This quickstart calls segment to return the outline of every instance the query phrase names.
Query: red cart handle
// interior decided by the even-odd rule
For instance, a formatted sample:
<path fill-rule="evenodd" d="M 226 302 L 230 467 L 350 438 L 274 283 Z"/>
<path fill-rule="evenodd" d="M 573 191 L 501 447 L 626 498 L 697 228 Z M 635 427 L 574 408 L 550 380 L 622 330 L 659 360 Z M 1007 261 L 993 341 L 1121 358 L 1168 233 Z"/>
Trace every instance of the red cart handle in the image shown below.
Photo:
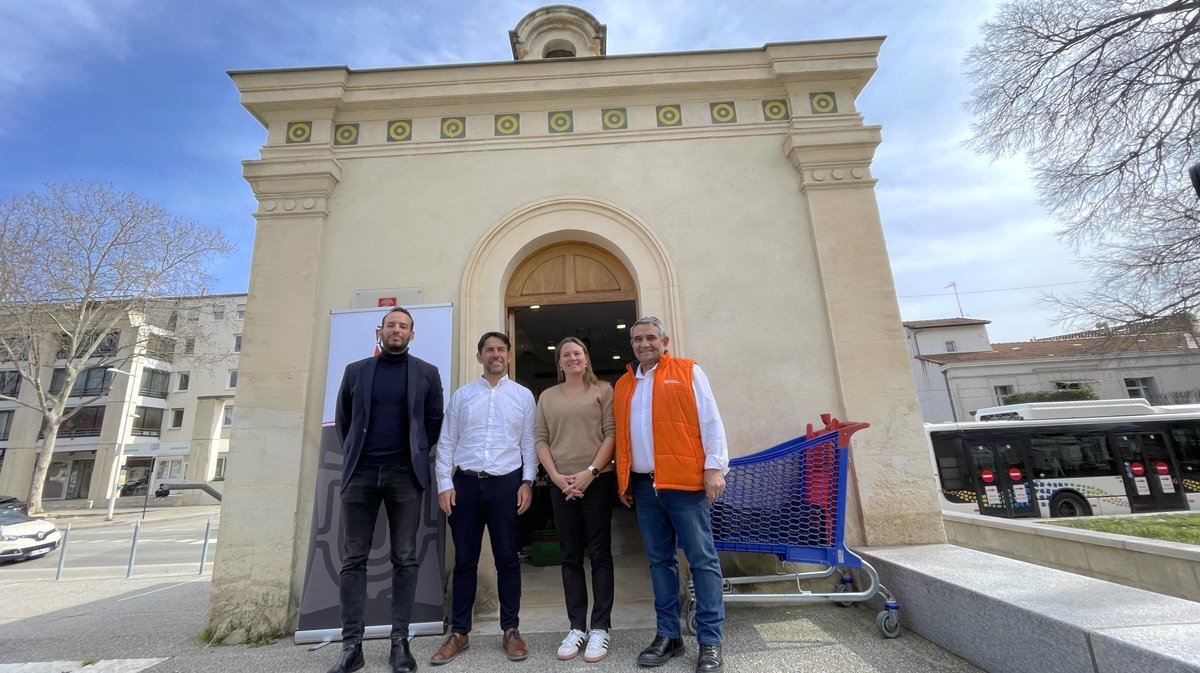
<path fill-rule="evenodd" d="M 870 423 L 862 422 L 844 422 L 834 417 L 829 413 L 822 413 L 820 417 L 825 426 L 822 430 L 814 430 L 813 424 L 808 423 L 805 438 L 809 440 L 834 431 L 839 431 L 838 444 L 839 448 L 848 446 L 850 438 L 855 432 L 870 427 Z"/>

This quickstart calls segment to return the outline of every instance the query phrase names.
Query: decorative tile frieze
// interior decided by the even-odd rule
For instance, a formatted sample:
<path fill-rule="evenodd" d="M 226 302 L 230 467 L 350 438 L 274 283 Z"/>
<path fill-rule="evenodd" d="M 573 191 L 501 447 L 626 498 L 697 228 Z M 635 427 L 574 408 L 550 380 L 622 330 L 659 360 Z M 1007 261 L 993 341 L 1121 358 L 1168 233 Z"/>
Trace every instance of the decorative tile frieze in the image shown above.
<path fill-rule="evenodd" d="M 494 136 L 516 136 L 520 135 L 520 115 L 517 113 L 508 113 L 494 115 Z"/>
<path fill-rule="evenodd" d="M 466 137 L 466 118 L 461 116 L 445 117 L 441 118 L 440 127 L 440 135 L 441 139 L 460 139 Z"/>
<path fill-rule="evenodd" d="M 718 102 L 710 103 L 710 119 L 713 124 L 725 124 L 736 123 L 737 119 L 736 114 L 735 102 L 729 101 L 727 102 Z"/>
<path fill-rule="evenodd" d="M 350 146 L 358 144 L 359 134 L 359 123 L 340 123 L 335 125 L 334 138 L 334 146 Z"/>
<path fill-rule="evenodd" d="M 778 121 L 785 120 L 790 118 L 790 111 L 787 99 L 773 99 L 771 100 L 763 100 L 762 103 L 763 116 L 765 121 Z"/>
<path fill-rule="evenodd" d="M 834 92 L 814 92 L 809 94 L 810 106 L 812 114 L 827 114 L 836 113 L 838 110 L 836 102 L 836 97 Z"/>
<path fill-rule="evenodd" d="M 605 108 L 601 110 L 602 126 L 603 130 L 623 130 L 628 128 L 628 120 L 626 108 L 622 107 L 616 108 Z"/>
<path fill-rule="evenodd" d="M 677 104 L 656 105 L 656 116 L 657 126 L 661 128 L 668 127 L 680 127 L 683 123 L 683 119 L 681 109 L 681 105 Z"/>
<path fill-rule="evenodd" d="M 574 131 L 573 120 L 573 111 L 552 111 L 547 113 L 547 122 L 548 132 L 553 134 L 558 133 L 569 133 Z"/>
<path fill-rule="evenodd" d="M 288 123 L 286 129 L 286 143 L 291 144 L 302 143 L 306 143 L 311 140 L 312 132 L 312 121 L 294 121 Z"/>
<path fill-rule="evenodd" d="M 413 128 L 412 123 L 412 119 L 397 119 L 391 120 L 387 123 L 387 132 L 386 134 L 387 142 L 405 142 L 411 140 Z"/>

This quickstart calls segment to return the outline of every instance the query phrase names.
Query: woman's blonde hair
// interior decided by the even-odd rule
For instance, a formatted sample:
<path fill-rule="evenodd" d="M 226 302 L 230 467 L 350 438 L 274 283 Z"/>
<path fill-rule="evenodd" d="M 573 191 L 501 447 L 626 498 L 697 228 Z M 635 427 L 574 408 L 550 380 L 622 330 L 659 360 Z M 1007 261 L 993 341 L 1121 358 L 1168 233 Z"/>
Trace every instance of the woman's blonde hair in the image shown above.
<path fill-rule="evenodd" d="M 559 383 L 565 382 L 565 373 L 561 366 L 558 362 L 561 358 L 562 350 L 565 345 L 569 343 L 578 345 L 582 350 L 585 357 L 585 367 L 583 378 L 586 389 L 599 383 L 598 379 L 595 375 L 591 365 L 590 354 L 587 345 L 582 341 L 575 337 L 566 337 L 559 342 L 556 348 L 557 379 Z"/>

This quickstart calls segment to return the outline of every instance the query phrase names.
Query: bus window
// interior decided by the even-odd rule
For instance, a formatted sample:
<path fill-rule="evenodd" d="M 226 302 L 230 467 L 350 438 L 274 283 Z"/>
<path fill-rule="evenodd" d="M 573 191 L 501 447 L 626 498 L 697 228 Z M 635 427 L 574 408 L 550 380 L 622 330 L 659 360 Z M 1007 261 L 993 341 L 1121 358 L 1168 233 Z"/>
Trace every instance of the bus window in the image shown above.
<path fill-rule="evenodd" d="M 1188 479 L 1195 479 L 1200 478 L 1200 427 L 1176 427 L 1171 430 L 1171 436 L 1174 442 L 1174 447 L 1180 470 L 1181 476 Z"/>
<path fill-rule="evenodd" d="M 974 490 L 970 474 L 962 463 L 961 455 L 956 435 L 947 435 L 940 437 L 936 436 L 932 439 L 942 490 Z"/>
<path fill-rule="evenodd" d="M 1038 478 L 1077 478 L 1111 476 L 1117 472 L 1117 465 L 1103 436 L 1090 434 L 1037 434 L 1029 438 L 1030 452 L 1034 462 L 1034 469 Z"/>

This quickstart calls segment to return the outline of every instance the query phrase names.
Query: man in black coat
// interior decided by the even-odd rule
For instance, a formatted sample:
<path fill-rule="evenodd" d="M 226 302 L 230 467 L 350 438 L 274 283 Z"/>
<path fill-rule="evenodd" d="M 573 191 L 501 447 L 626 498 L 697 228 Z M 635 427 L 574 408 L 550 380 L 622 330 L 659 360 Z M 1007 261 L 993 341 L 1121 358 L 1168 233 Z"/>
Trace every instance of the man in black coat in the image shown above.
<path fill-rule="evenodd" d="M 380 505 L 386 508 L 391 544 L 392 578 L 391 666 L 394 673 L 410 673 L 417 668 L 407 641 L 419 565 L 415 547 L 423 494 L 430 482 L 430 455 L 437 442 L 443 419 L 443 392 L 438 368 L 408 353 L 408 346 L 414 335 L 412 315 L 398 306 L 387 313 L 377 331 L 380 354 L 347 365 L 338 394 L 335 425 L 345 455 L 339 494 L 342 500 L 341 523 L 344 536 L 339 586 L 343 647 L 339 660 L 328 673 L 349 673 L 363 668 L 362 644 L 366 593 L 366 567 Z"/>

